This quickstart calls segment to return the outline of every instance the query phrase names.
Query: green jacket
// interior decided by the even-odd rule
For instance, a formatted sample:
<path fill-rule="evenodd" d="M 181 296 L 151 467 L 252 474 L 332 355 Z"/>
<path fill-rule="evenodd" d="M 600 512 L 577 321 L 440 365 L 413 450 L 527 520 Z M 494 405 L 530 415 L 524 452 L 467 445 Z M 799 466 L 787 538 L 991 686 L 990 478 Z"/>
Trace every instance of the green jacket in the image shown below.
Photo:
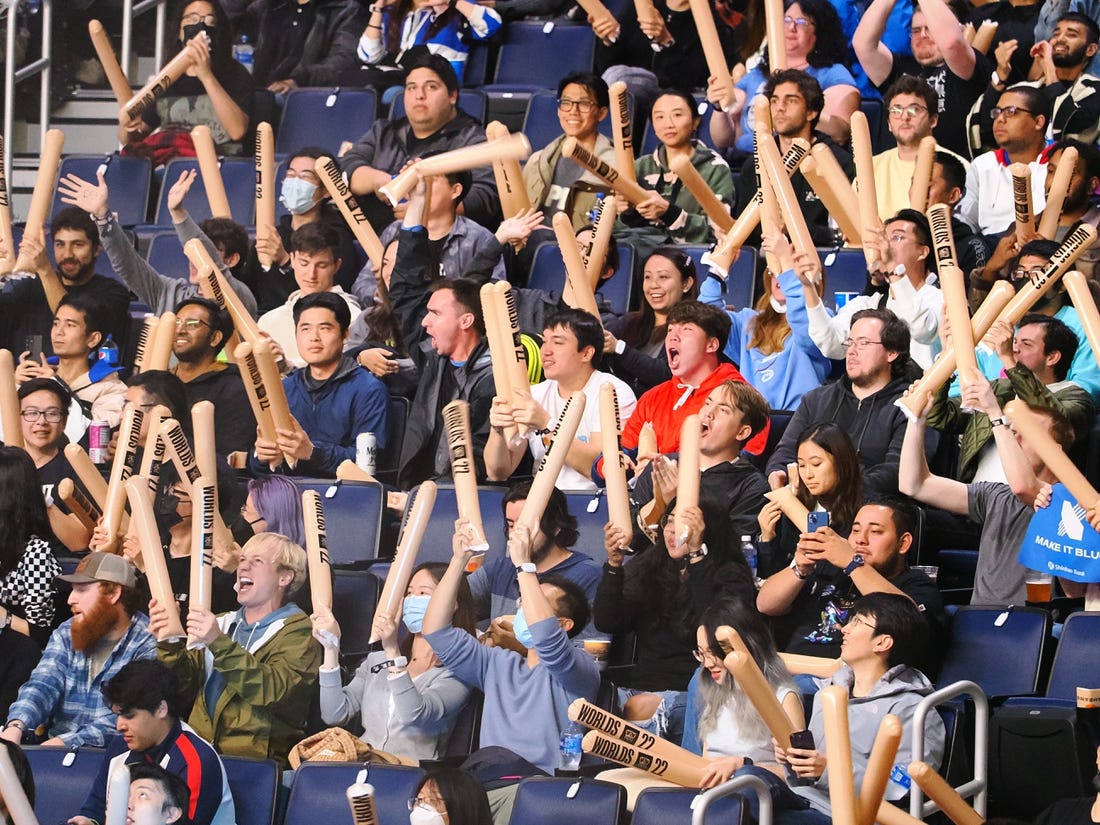
<path fill-rule="evenodd" d="M 662 219 L 663 227 L 674 242 L 686 244 L 713 244 L 715 236 L 709 219 L 696 199 L 668 167 L 666 148 L 662 144 L 653 153 L 639 158 L 635 164 L 636 177 L 643 187 L 655 190 L 671 204 Z M 696 142 L 691 162 L 702 178 L 729 211 L 735 200 L 733 179 L 729 166 L 723 158 L 708 147 Z"/>
<path fill-rule="evenodd" d="M 547 198 L 554 176 L 554 170 L 559 162 L 574 163 L 570 158 L 562 159 L 561 146 L 566 136 L 561 135 L 542 149 L 532 154 L 525 164 L 523 170 L 523 179 L 532 205 L 536 211 L 541 209 Z M 590 223 L 588 213 L 596 203 L 598 193 L 609 194 L 610 187 L 586 169 L 581 176 L 572 186 L 564 211 L 569 215 L 575 232 Z M 594 154 L 600 159 L 613 166 L 615 162 L 614 149 L 608 138 L 601 134 L 597 134 Z M 547 215 L 545 223 L 549 227 L 551 215 Z"/>
<path fill-rule="evenodd" d="M 1037 405 L 1057 410 L 1071 423 L 1078 439 L 1087 432 L 1094 419 L 1095 411 L 1089 392 L 1074 383 L 1061 382 L 1054 391 L 1042 383 L 1025 365 L 1019 363 L 1006 371 L 1007 377 L 994 380 L 991 387 L 1002 408 L 1008 401 L 1018 398 L 1030 406 Z M 961 435 L 957 479 L 965 483 L 973 481 L 977 469 L 981 450 L 993 436 L 993 428 L 987 415 L 981 412 L 963 413 L 960 398 L 948 398 L 948 383 L 938 392 L 928 419 L 928 425 L 945 433 Z"/>
<path fill-rule="evenodd" d="M 310 705 L 316 686 L 322 654 L 322 647 L 312 636 L 311 622 L 305 612 L 298 611 L 274 623 L 244 648 L 228 635 L 240 612 L 223 614 L 217 618 L 223 633 L 204 650 L 186 650 L 184 641 L 158 642 L 158 657 L 177 673 L 185 701 L 194 699 L 189 724 L 221 753 L 258 758 L 273 758 L 285 765 L 290 748 L 303 738 Z M 207 708 L 204 692 L 207 665 L 217 670 L 226 680 L 213 712 Z"/>

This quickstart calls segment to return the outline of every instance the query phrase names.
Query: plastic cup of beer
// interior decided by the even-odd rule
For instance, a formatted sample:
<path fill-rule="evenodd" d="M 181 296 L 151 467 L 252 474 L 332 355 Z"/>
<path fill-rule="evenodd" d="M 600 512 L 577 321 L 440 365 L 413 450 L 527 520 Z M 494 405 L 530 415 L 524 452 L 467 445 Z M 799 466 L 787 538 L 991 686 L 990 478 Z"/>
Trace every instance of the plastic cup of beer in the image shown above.
<path fill-rule="evenodd" d="M 583 642 L 585 651 L 593 658 L 600 670 L 603 670 L 606 665 L 606 661 L 610 651 L 611 641 L 606 639 L 588 639 Z"/>
<path fill-rule="evenodd" d="M 1029 570 L 1026 577 L 1027 601 L 1040 604 L 1052 601 L 1053 587 L 1053 575 L 1044 572 Z"/>

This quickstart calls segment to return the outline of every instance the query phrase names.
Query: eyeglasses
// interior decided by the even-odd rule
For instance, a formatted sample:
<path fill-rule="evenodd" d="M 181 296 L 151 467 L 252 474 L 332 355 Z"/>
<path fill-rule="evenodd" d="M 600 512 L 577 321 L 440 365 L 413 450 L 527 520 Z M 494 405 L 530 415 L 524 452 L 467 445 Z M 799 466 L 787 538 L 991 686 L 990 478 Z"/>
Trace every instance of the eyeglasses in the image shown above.
<path fill-rule="evenodd" d="M 1016 281 L 1027 280 L 1036 280 L 1045 274 L 1045 270 L 1042 266 L 1031 269 L 1016 269 L 1011 274 L 1011 278 Z"/>
<path fill-rule="evenodd" d="M 918 104 L 910 104 L 905 106 L 897 105 L 892 105 L 888 108 L 889 116 L 896 117 L 906 116 L 913 119 L 923 112 L 928 112 L 928 108 Z"/>
<path fill-rule="evenodd" d="M 557 102 L 559 111 L 565 112 L 575 108 L 582 114 L 587 114 L 591 112 L 595 109 L 597 104 L 593 101 L 587 100 L 576 100 L 565 98 L 560 98 Z"/>
<path fill-rule="evenodd" d="M 181 20 L 182 25 L 193 25 L 201 23 L 209 27 L 215 27 L 217 23 L 217 19 L 215 15 L 211 14 L 205 15 L 201 15 L 196 13 L 192 13 L 183 16 Z"/>
<path fill-rule="evenodd" d="M 415 797 L 407 799 L 407 807 L 410 812 L 418 808 L 436 813 L 445 813 L 445 807 L 444 800 L 438 797 Z"/>
<path fill-rule="evenodd" d="M 1007 118 L 1013 117 L 1019 113 L 1026 113 L 1035 116 L 1034 112 L 1023 107 L 1015 106 L 1009 106 L 1005 107 L 996 107 L 990 110 L 990 118 L 995 121 L 1003 115 Z"/>
<path fill-rule="evenodd" d="M 718 654 L 716 654 L 709 650 L 702 650 L 697 648 L 692 650 L 693 657 L 699 662 L 705 664 L 709 660 L 713 660 L 716 662 L 722 661 Z"/>
<path fill-rule="evenodd" d="M 200 319 L 175 318 L 175 327 L 178 329 L 184 328 L 190 331 L 196 331 L 201 326 L 210 326 L 208 323 Z"/>
<path fill-rule="evenodd" d="M 847 349 L 854 348 L 858 351 L 862 351 L 872 345 L 882 345 L 882 342 L 863 338 L 857 339 L 848 338 L 843 342 L 843 346 Z"/>
<path fill-rule="evenodd" d="M 872 624 L 860 615 L 857 614 L 850 617 L 846 623 L 848 626 L 858 624 L 866 627 L 873 632 L 876 630 L 876 626 Z"/>
<path fill-rule="evenodd" d="M 783 19 L 783 24 L 785 28 L 805 29 L 815 25 L 813 20 L 803 17 L 796 17 L 785 16 Z"/>
<path fill-rule="evenodd" d="M 58 423 L 62 420 L 63 412 L 60 408 L 50 408 L 44 409 L 28 408 L 21 411 L 20 415 L 23 420 L 29 423 L 33 423 L 43 418 L 49 423 L 53 424 Z"/>

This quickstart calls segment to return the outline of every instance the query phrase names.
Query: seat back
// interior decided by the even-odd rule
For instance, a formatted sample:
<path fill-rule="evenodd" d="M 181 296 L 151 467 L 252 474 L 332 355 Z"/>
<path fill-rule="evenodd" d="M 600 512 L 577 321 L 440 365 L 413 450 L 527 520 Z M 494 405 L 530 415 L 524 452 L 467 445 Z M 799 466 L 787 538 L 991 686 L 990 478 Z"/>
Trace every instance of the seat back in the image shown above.
<path fill-rule="evenodd" d="M 472 689 L 465 705 L 456 718 L 445 754 L 446 758 L 462 757 L 470 754 L 477 750 L 479 743 L 480 727 L 484 701 L 484 695 L 480 690 Z"/>
<path fill-rule="evenodd" d="M 359 781 L 371 784 L 375 790 L 375 803 L 379 823 L 397 823 L 407 821 L 409 814 L 407 802 L 413 795 L 425 772 L 419 768 L 376 764 L 367 766 L 360 763 L 331 763 L 303 762 L 295 774 L 285 813 L 284 825 L 354 825 L 351 812 L 346 796 L 346 788 Z"/>
<path fill-rule="evenodd" d="M 866 285 L 867 277 L 867 265 L 862 249 L 843 249 L 819 248 L 818 251 L 824 267 L 824 289 L 823 302 L 836 310 L 836 293 L 841 292 L 849 292 L 862 293 Z"/>
<path fill-rule="evenodd" d="M 1041 667 L 1051 627 L 1051 615 L 1043 609 L 1017 606 L 1008 610 L 998 607 L 965 606 L 959 608 L 953 620 L 938 684 L 945 686 L 964 679 L 976 682 L 990 699 L 1034 694 L 1038 691 Z"/>
<path fill-rule="evenodd" d="M 603 526 L 610 520 L 606 495 L 601 491 L 585 492 L 575 491 L 565 492 L 568 512 L 577 519 L 578 538 L 571 550 L 577 552 L 585 553 L 602 566 L 607 560 L 604 544 Z"/>
<path fill-rule="evenodd" d="M 276 798 L 280 771 L 277 763 L 270 759 L 257 759 L 222 755 L 221 759 L 225 769 L 229 785 L 234 801 L 237 825 L 271 825 L 274 819 Z"/>
<path fill-rule="evenodd" d="M 28 746 L 23 749 L 30 764 L 36 787 L 34 810 L 39 822 L 54 825 L 65 822 L 79 811 L 99 772 L 105 752 L 97 748 L 82 748 L 75 750 L 50 747 Z M 72 764 L 63 764 L 72 755 Z"/>
<path fill-rule="evenodd" d="M 457 501 L 453 484 L 437 484 L 436 501 L 417 558 L 419 563 L 430 562 L 448 562 L 451 557 L 452 538 L 454 534 L 454 523 L 458 516 Z M 501 501 L 507 488 L 484 485 L 478 485 L 479 508 L 485 533 L 491 547 L 500 550 L 505 546 L 504 525 Z"/>
<path fill-rule="evenodd" d="M 555 241 L 547 241 L 539 245 L 534 256 L 528 281 L 528 288 L 561 294 L 565 283 L 565 270 L 560 248 Z M 634 268 L 634 252 L 631 246 L 624 244 L 618 244 L 619 265 L 612 277 L 605 281 L 597 291 L 597 296 L 606 300 L 614 313 L 618 315 L 625 314 L 630 308 L 631 297 L 634 284 L 633 272 Z"/>
<path fill-rule="evenodd" d="M 522 781 L 517 790 L 509 825 L 561 825 L 565 823 L 584 823 L 588 825 L 617 825 L 625 815 L 626 793 L 622 786 L 600 780 L 544 777 L 532 777 Z M 570 789 L 579 782 L 577 793 L 570 795 Z"/>
<path fill-rule="evenodd" d="M 485 122 L 488 104 L 486 95 L 482 90 L 465 88 L 460 90 L 457 104 L 458 108 L 480 122 Z M 400 119 L 405 116 L 405 107 L 403 94 L 398 93 L 391 104 L 389 115 L 391 121 Z"/>
<path fill-rule="evenodd" d="M 740 309 L 753 306 L 755 298 L 757 259 L 757 252 L 754 247 L 744 246 L 735 262 L 731 266 L 722 296 L 723 303 L 736 309 Z M 694 245 L 680 247 L 683 251 L 693 259 L 700 282 L 709 276 L 709 267 L 702 263 L 702 257 L 710 247 Z"/>
<path fill-rule="evenodd" d="M 400 396 L 392 395 L 389 400 L 386 448 L 378 451 L 376 462 L 376 469 L 378 474 L 384 475 L 395 478 L 398 468 L 409 415 L 410 403 L 408 399 Z"/>
<path fill-rule="evenodd" d="M 154 221 L 159 226 L 170 227 L 173 222 L 167 206 L 168 193 L 182 173 L 194 170 L 197 176 L 183 202 L 183 206 L 197 223 L 211 217 L 212 213 L 197 160 L 193 158 L 177 158 L 169 162 L 165 168 Z M 255 166 L 253 161 L 237 158 L 221 159 L 220 170 L 233 220 L 246 226 L 254 223 Z"/>
<path fill-rule="evenodd" d="M 1100 684 L 1100 612 L 1076 612 L 1066 619 L 1058 645 L 1045 695 L 1049 698 L 1076 701 L 1076 687 L 1081 686 L 1089 687 Z"/>
<path fill-rule="evenodd" d="M 342 569 L 335 566 L 332 570 L 333 588 L 333 614 L 341 629 L 340 648 L 341 656 L 350 660 L 365 656 L 370 650 L 370 639 L 373 621 L 382 582 L 368 569 Z"/>
<path fill-rule="evenodd" d="M 189 261 L 177 235 L 174 231 L 158 232 L 152 236 L 146 254 L 146 260 L 153 269 L 163 275 L 181 280 L 188 280 L 190 275 Z"/>
<path fill-rule="evenodd" d="M 522 130 L 529 140 L 533 151 L 537 151 L 562 134 L 558 111 L 557 90 L 544 90 L 536 93 L 530 97 L 524 119 Z M 613 136 L 610 115 L 598 123 L 598 132 L 611 140 Z M 633 119 L 634 105 L 633 96 L 627 95 L 627 109 Z"/>
<path fill-rule="evenodd" d="M 379 482 L 358 482 L 309 479 L 293 479 L 300 492 L 311 489 L 320 492 L 324 508 L 330 561 L 334 565 L 346 565 L 373 560 L 377 557 L 383 510 L 385 505 L 385 491 Z M 327 495 L 330 489 L 334 490 L 331 496 Z"/>
<path fill-rule="evenodd" d="M 693 803 L 700 794 L 696 789 L 655 787 L 643 790 L 637 797 L 633 812 L 632 825 L 692 825 Z M 713 821 L 720 822 L 724 825 L 739 825 L 744 819 L 743 801 L 739 795 L 730 795 L 715 801 L 707 810 L 708 817 Z"/>
<path fill-rule="evenodd" d="M 334 158 L 338 152 L 342 141 L 355 141 L 367 132 L 376 119 L 377 95 L 373 89 L 311 88 L 298 88 L 287 96 L 276 134 L 275 154 L 284 156 L 307 146 L 319 146 L 331 152 Z"/>
<path fill-rule="evenodd" d="M 103 168 L 105 180 L 110 192 L 110 204 L 112 211 L 117 213 L 119 225 L 129 227 L 146 222 L 152 178 L 152 164 L 150 159 L 118 155 L 73 155 L 64 156 L 59 171 L 59 180 L 70 174 L 94 183 L 99 169 Z M 51 215 L 66 206 L 61 200 L 61 193 L 55 190 Z"/>
<path fill-rule="evenodd" d="M 522 85 L 555 90 L 560 78 L 574 71 L 591 71 L 595 50 L 595 39 L 590 26 L 569 24 L 556 21 L 550 25 L 543 21 L 512 21 L 505 28 L 503 43 L 500 48 L 493 83 L 500 85 Z"/>

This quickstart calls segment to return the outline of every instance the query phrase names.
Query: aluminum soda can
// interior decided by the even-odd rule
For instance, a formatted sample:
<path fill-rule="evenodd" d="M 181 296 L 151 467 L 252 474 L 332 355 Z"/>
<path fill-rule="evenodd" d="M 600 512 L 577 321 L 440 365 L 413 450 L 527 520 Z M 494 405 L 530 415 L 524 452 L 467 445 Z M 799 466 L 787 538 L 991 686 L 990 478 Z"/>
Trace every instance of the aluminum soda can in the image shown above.
<path fill-rule="evenodd" d="M 111 436 L 111 428 L 109 422 L 102 420 L 94 420 L 89 427 L 89 442 L 88 456 L 94 464 L 103 464 L 107 459 L 108 449 Z"/>
<path fill-rule="evenodd" d="M 359 468 L 373 476 L 376 474 L 376 462 L 377 442 L 375 433 L 371 432 L 363 432 L 358 435 L 356 439 L 356 463 Z"/>

